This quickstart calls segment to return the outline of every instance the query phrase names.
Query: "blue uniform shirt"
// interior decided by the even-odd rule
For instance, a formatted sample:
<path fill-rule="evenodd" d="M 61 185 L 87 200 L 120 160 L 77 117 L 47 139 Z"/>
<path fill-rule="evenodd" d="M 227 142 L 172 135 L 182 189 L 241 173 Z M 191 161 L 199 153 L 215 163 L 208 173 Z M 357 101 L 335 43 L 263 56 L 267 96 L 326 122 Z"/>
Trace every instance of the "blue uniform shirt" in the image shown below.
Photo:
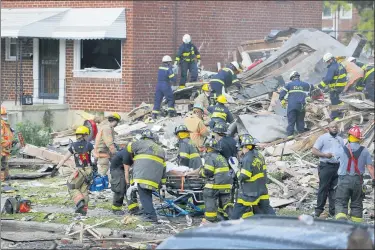
<path fill-rule="evenodd" d="M 233 84 L 238 85 L 240 84 L 235 73 L 229 68 L 222 68 L 218 73 L 211 78 L 210 82 L 212 81 L 216 81 L 221 83 L 225 88 L 227 88 Z"/>
<path fill-rule="evenodd" d="M 232 123 L 234 120 L 233 116 L 229 110 L 224 104 L 218 103 L 217 105 L 208 107 L 207 109 L 210 114 L 212 119 L 221 119 L 225 122 L 230 123 Z"/>
<path fill-rule="evenodd" d="M 176 77 L 174 73 L 171 65 L 163 65 L 159 67 L 158 74 L 158 83 L 165 83 L 169 84 L 170 83 L 176 83 Z"/>
<path fill-rule="evenodd" d="M 333 163 L 339 163 L 338 157 L 339 158 L 340 157 L 342 148 L 344 146 L 344 142 L 342 138 L 339 136 L 334 137 L 329 133 L 325 133 L 318 138 L 313 147 L 323 153 L 332 153 L 333 157 L 331 158 L 319 157 L 320 162 Z"/>
<path fill-rule="evenodd" d="M 279 99 L 282 100 L 285 98 L 286 94 L 288 94 L 288 103 L 289 105 L 298 104 L 305 104 L 305 100 L 306 98 L 309 94 L 311 89 L 313 89 L 313 86 L 305 82 L 303 82 L 299 80 L 293 80 L 293 81 L 286 84 L 282 89 L 280 93 Z"/>
<path fill-rule="evenodd" d="M 347 173 L 347 166 L 349 161 L 349 157 L 346 154 L 342 146 L 341 149 L 338 154 L 337 158 L 339 158 L 340 164 L 339 170 L 338 171 L 338 175 L 347 175 L 347 174 L 351 175 L 355 175 L 355 170 L 354 164 L 353 160 L 351 165 L 350 172 L 351 173 Z M 361 174 L 365 174 L 365 167 L 368 165 L 373 165 L 373 160 L 372 162 L 371 156 L 367 148 L 364 148 L 360 155 L 358 159 L 358 168 Z M 358 150 L 361 144 L 357 143 L 350 143 L 350 148 L 351 148 L 353 152 Z"/>
<path fill-rule="evenodd" d="M 318 86 L 318 87 L 322 89 L 326 87 L 327 86 L 331 88 L 340 87 L 345 87 L 347 83 L 347 73 L 345 68 L 342 64 L 335 61 L 334 61 L 329 65 L 328 66 L 328 70 L 326 75 L 323 79 Z"/>
<path fill-rule="evenodd" d="M 194 44 L 190 43 L 186 44 L 184 43 L 180 45 L 180 46 L 175 60 L 178 62 L 182 59 L 183 61 L 190 62 L 194 59 L 197 58 L 199 61 L 200 59 L 200 54 L 197 48 Z"/>

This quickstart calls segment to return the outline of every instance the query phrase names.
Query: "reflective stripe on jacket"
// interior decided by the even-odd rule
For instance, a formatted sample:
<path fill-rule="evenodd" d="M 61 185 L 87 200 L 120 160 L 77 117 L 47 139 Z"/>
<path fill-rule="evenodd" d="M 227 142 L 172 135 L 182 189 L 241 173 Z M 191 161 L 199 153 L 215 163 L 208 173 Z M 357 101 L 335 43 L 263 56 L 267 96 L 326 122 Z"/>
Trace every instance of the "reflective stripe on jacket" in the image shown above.
<path fill-rule="evenodd" d="M 158 83 L 164 83 L 169 84 L 176 83 L 176 77 L 173 71 L 172 66 L 168 65 L 163 65 L 159 67 L 158 72 Z"/>
<path fill-rule="evenodd" d="M 237 174 L 238 180 L 240 184 L 240 188 L 238 194 L 238 198 L 237 202 L 246 206 L 250 206 L 257 205 L 261 199 L 268 199 L 269 197 L 266 185 L 267 176 L 266 171 L 266 166 L 264 158 L 258 151 L 254 149 L 254 150 L 247 152 L 242 160 L 240 170 Z"/>
<path fill-rule="evenodd" d="M 179 140 L 178 145 L 179 143 L 179 154 L 178 152 L 179 164 L 181 166 L 186 166 L 190 168 L 197 169 L 201 167 L 202 166 L 202 162 L 200 156 L 196 147 L 190 138 L 184 138 L 186 139 Z"/>
<path fill-rule="evenodd" d="M 224 104 L 219 103 L 214 106 L 210 106 L 207 111 L 211 114 L 211 118 L 216 118 L 221 119 L 225 122 L 232 123 L 234 120 L 233 116 L 229 110 Z"/>
<path fill-rule="evenodd" d="M 166 173 L 165 152 L 160 146 L 153 141 L 149 139 L 141 139 L 141 140 L 134 142 L 128 144 L 127 149 L 128 152 L 134 154 L 133 161 L 134 161 L 133 168 L 133 180 L 144 188 L 151 189 L 158 189 L 161 182 L 163 185 L 166 181 Z"/>
<path fill-rule="evenodd" d="M 9 156 L 11 152 L 12 145 L 14 137 L 13 133 L 11 130 L 9 123 L 3 120 L 1 120 L 1 142 L 2 150 L 1 155 L 4 156 Z"/>
<path fill-rule="evenodd" d="M 231 189 L 233 181 L 229 173 L 230 168 L 226 159 L 220 154 L 216 152 L 209 152 L 204 156 L 205 162 L 203 167 L 200 171 L 200 176 L 206 179 L 207 181 L 205 188 L 225 190 Z"/>
<path fill-rule="evenodd" d="M 239 81 L 237 78 L 236 74 L 229 68 L 222 68 L 218 73 L 211 78 L 210 82 L 219 82 L 226 88 L 227 88 L 232 85 L 239 83 Z"/>
<path fill-rule="evenodd" d="M 194 44 L 190 43 L 186 44 L 184 43 L 180 45 L 180 46 L 175 60 L 178 62 L 182 59 L 183 61 L 190 62 L 194 60 L 195 58 L 199 60 L 200 60 L 200 54 L 197 48 Z"/>
<path fill-rule="evenodd" d="M 328 66 L 328 70 L 326 75 L 319 85 L 318 84 L 319 88 L 324 88 L 327 86 L 332 89 L 335 88 L 341 87 L 345 87 L 347 83 L 347 73 L 345 67 L 340 63 L 338 63 L 335 61 Z"/>

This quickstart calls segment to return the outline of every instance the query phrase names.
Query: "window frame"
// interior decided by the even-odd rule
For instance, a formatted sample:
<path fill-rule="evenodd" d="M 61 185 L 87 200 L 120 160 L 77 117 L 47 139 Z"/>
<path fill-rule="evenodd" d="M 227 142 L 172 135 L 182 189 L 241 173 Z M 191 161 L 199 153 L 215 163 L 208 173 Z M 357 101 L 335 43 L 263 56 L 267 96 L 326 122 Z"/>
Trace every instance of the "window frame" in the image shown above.
<path fill-rule="evenodd" d="M 344 8 L 342 6 L 340 7 L 339 16 L 340 19 L 352 19 L 353 15 L 353 8 L 352 4 L 347 4 L 350 6 L 350 10 L 346 11 L 349 12 L 350 12 L 350 16 L 344 16 Z"/>
<path fill-rule="evenodd" d="M 8 61 L 17 61 L 18 48 L 17 45 L 17 38 L 6 38 L 5 41 L 5 60 Z M 11 51 L 11 45 L 14 44 L 15 44 L 16 48 L 16 54 L 17 55 L 13 56 L 10 55 Z M 15 40 L 15 43 L 11 41 L 14 40 Z"/>
<path fill-rule="evenodd" d="M 83 52 L 81 48 L 82 46 L 82 40 L 74 40 L 73 67 L 73 77 L 80 78 L 104 78 L 121 79 L 122 77 L 122 69 L 123 49 L 123 45 L 124 41 L 122 39 L 121 42 L 121 71 L 119 72 L 89 72 L 81 69 L 81 60 L 82 52 Z"/>
<path fill-rule="evenodd" d="M 322 19 L 332 19 L 333 17 L 333 12 L 331 7 L 330 11 L 330 16 L 325 16 L 324 13 L 324 6 L 323 8 L 322 15 Z"/>

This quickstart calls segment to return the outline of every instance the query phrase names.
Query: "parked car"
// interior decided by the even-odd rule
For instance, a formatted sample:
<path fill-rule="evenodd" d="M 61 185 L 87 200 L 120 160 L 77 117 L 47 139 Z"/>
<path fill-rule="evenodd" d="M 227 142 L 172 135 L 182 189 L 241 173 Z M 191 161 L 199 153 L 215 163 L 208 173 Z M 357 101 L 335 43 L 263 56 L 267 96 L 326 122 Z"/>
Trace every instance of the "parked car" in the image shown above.
<path fill-rule="evenodd" d="M 374 242 L 374 227 L 361 224 L 360 225 L 349 222 L 328 220 L 314 219 L 310 216 L 306 216 L 306 219 L 302 220 L 292 217 L 266 216 L 262 215 L 243 220 L 238 220 L 226 221 L 188 230 L 173 236 L 167 239 L 160 244 L 156 249 L 347 249 L 348 237 L 355 228 L 359 226 L 368 231 L 372 238 L 372 242 Z"/>

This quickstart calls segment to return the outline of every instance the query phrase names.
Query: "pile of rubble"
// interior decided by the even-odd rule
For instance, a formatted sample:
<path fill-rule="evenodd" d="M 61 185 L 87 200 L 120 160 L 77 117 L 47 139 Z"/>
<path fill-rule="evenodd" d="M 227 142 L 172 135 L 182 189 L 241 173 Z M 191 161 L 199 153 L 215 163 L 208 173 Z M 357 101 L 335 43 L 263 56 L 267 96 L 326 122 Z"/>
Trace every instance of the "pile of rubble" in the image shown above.
<path fill-rule="evenodd" d="M 339 121 L 340 133 L 345 139 L 347 130 L 354 124 L 360 125 L 365 137 L 361 144 L 368 148 L 370 152 L 374 152 L 374 103 L 365 99 L 362 93 L 347 94 L 341 97 L 345 105 L 337 107 L 331 106 L 328 98 L 321 100 L 315 100 L 307 104 L 306 111 L 306 125 L 309 130 L 290 139 L 287 138 L 286 131 L 287 122 L 286 113 L 278 100 L 278 89 L 284 85 L 291 71 L 296 70 L 300 72 L 302 80 L 312 83 L 317 83 L 324 75 L 326 70 L 321 59 L 324 53 L 329 51 L 335 56 L 359 56 L 364 44 L 361 36 L 355 36 L 349 46 L 345 46 L 328 35 L 317 30 L 293 30 L 291 37 L 275 37 L 266 41 L 248 41 L 241 44 L 239 52 L 243 60 L 249 65 L 248 70 L 241 74 L 239 78 L 244 88 L 240 90 L 229 89 L 227 94 L 228 106 L 236 119 L 230 126 L 228 132 L 235 137 L 247 133 L 252 135 L 260 141 L 258 147 L 262 150 L 267 162 L 270 182 L 269 186 L 272 206 L 276 208 L 288 206 L 290 210 L 312 211 L 316 198 L 316 193 L 318 185 L 317 159 L 311 155 L 311 149 L 316 139 L 325 132 L 324 128 L 330 121 L 329 113 L 334 109 L 340 109 L 345 116 Z M 204 81 L 192 83 L 188 83 L 186 88 L 174 91 L 176 102 L 176 110 L 181 116 L 170 118 L 162 118 L 156 121 L 151 120 L 152 105 L 144 103 L 127 114 L 120 125 L 115 128 L 117 134 L 115 142 L 119 145 L 124 145 L 144 129 L 148 128 L 158 134 L 160 143 L 166 148 L 168 160 L 172 160 L 176 157 L 177 151 L 175 147 L 176 139 L 173 133 L 175 127 L 183 123 L 183 117 L 191 109 L 196 91 L 214 72 L 200 71 L 204 76 Z M 61 159 L 69 144 L 69 140 L 73 139 L 74 130 L 69 130 L 53 134 L 54 142 L 51 148 L 38 148 L 28 144 L 23 149 L 22 154 L 42 159 L 51 164 L 57 164 Z M 365 201 L 365 209 L 373 211 L 373 192 Z M 98 125 L 102 119 L 95 117 L 90 117 Z M 252 63 L 261 58 L 262 62 L 257 61 L 256 66 L 250 67 Z M 66 166 L 75 164 L 71 160 L 66 162 Z"/>

